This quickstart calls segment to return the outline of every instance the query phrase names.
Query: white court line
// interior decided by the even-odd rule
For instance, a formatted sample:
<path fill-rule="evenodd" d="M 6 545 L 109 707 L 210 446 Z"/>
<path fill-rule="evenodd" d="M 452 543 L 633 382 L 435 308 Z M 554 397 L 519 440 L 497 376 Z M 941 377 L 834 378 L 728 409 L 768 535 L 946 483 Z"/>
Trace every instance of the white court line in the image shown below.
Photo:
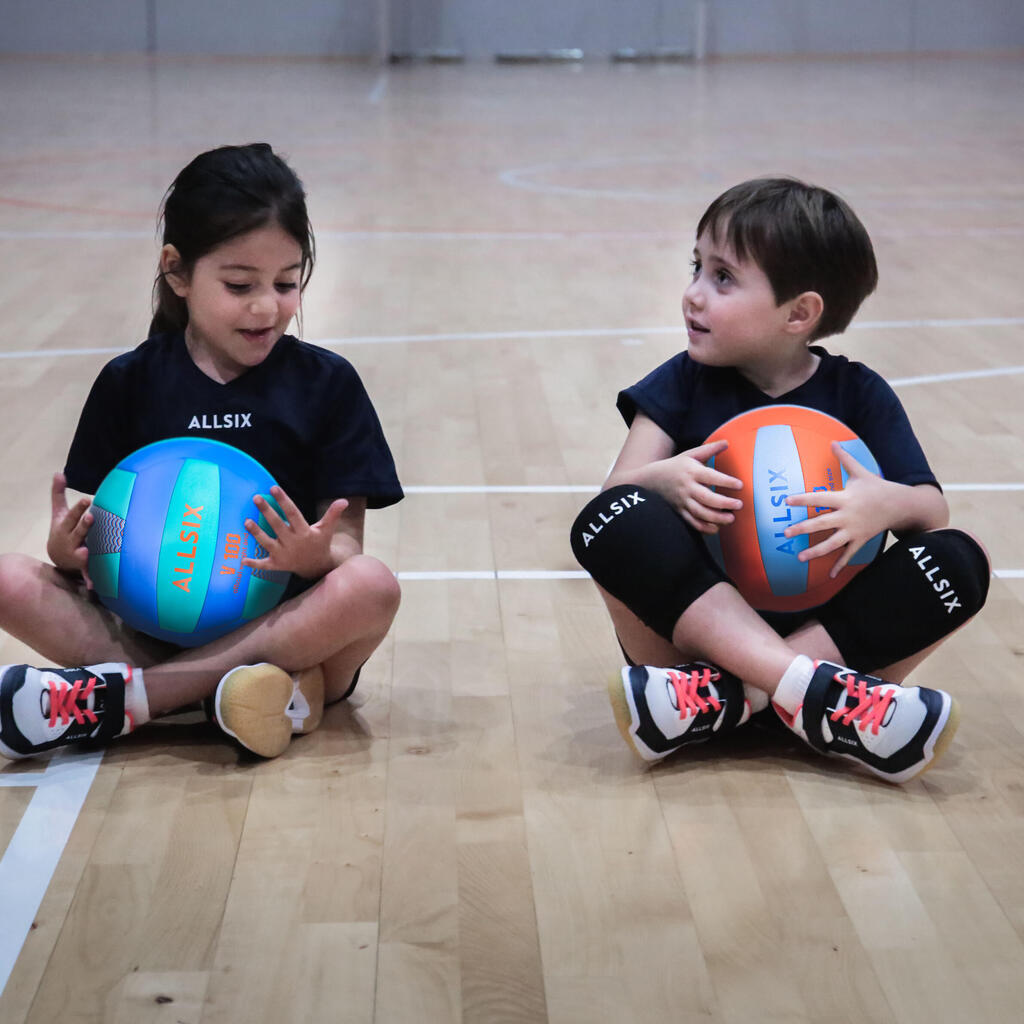
<path fill-rule="evenodd" d="M 416 582 L 461 581 L 542 581 L 587 580 L 591 578 L 587 572 L 580 570 L 453 570 L 451 571 L 400 571 L 394 574 L 399 581 Z M 1008 569 L 994 569 L 991 575 L 997 578 L 1008 579 L 1024 578 L 1024 570 Z"/>
<path fill-rule="evenodd" d="M 911 386 L 919 384 L 927 384 L 970 379 L 988 378 L 1000 376 L 1016 375 L 1024 372 L 1024 366 L 1012 366 L 1006 367 L 972 371 L 963 371 L 952 373 L 893 379 L 888 382 L 892 387 Z"/>
<path fill-rule="evenodd" d="M 639 188 L 628 185 L 598 188 L 549 182 L 542 177 L 551 173 L 577 173 L 581 170 L 623 168 L 632 166 L 668 164 L 676 166 L 687 158 L 676 155 L 630 155 L 547 162 L 505 169 L 498 174 L 499 182 L 511 188 L 557 196 L 563 195 L 618 200 L 636 200 L 648 202 L 668 202 L 696 201 L 706 193 L 707 186 L 696 184 L 659 189 Z M 856 201 L 858 205 L 945 206 L 991 207 L 1020 201 L 1017 182 L 995 182 L 988 185 L 975 186 L 975 196 L 962 186 L 946 185 L 915 185 L 911 196 L 906 188 L 871 186 L 848 190 L 858 196 Z"/>
<path fill-rule="evenodd" d="M 1024 491 L 1024 483 L 959 483 L 947 484 L 943 483 L 942 487 L 944 491 L 977 492 L 1005 492 Z"/>
<path fill-rule="evenodd" d="M 407 495 L 596 495 L 601 486 L 597 483 L 548 484 L 544 483 L 489 484 L 463 483 L 449 484 L 417 483 L 401 487 Z M 942 483 L 942 490 L 965 490 L 969 492 L 986 492 L 1002 490 L 1024 490 L 1024 483 Z"/>
<path fill-rule="evenodd" d="M 385 344 L 466 341 L 556 339 L 677 335 L 682 339 L 685 333 L 682 324 L 671 326 L 508 331 L 504 332 L 470 332 L 447 334 L 424 334 L 364 336 L 322 339 L 313 343 L 324 347 L 332 348 L 352 344 Z M 878 321 L 867 321 L 852 324 L 849 330 L 903 329 L 1024 326 L 1024 317 L 987 317 L 968 319 L 921 319 Z M 1024 372 L 1024 366 L 1010 369 L 970 371 L 978 375 L 987 375 L 991 373 Z"/>
<path fill-rule="evenodd" d="M 400 581 L 447 581 L 480 580 L 500 581 L 511 580 L 539 580 L 543 581 L 562 580 L 583 580 L 591 578 L 587 572 L 579 570 L 476 570 L 474 571 L 400 571 L 395 574 Z"/>
<path fill-rule="evenodd" d="M 103 756 L 102 751 L 78 753 L 61 750 L 54 754 L 44 772 L 36 774 L 36 790 L 0 862 L 0 904 L 3 926 L 0 930 L 0 993 L 4 989 L 86 798 Z"/>
<path fill-rule="evenodd" d="M 406 494 L 547 494 L 574 493 L 595 493 L 600 489 L 599 485 L 414 485 L 402 486 Z"/>
<path fill-rule="evenodd" d="M 0 240 L 42 240 L 65 241 L 108 240 L 136 239 L 143 238 L 153 240 L 157 237 L 154 231 L 96 229 L 98 230 L 73 230 L 65 231 L 43 230 L 0 230 Z"/>
<path fill-rule="evenodd" d="M 547 230 L 543 231 L 473 230 L 320 229 L 315 232 L 318 239 L 391 242 L 395 241 L 454 242 L 496 241 L 503 242 L 619 240 L 648 240 L 685 242 L 692 239 L 692 233 L 675 231 L 613 230 Z M 102 241 L 144 239 L 160 241 L 155 232 L 138 229 L 80 229 L 76 230 L 0 229 L 0 240 L 53 241 Z M 979 227 L 975 228 L 939 228 L 875 229 L 872 234 L 899 237 L 961 237 L 1013 237 L 1024 235 L 1024 227 Z M 378 102 L 371 91 L 369 102 Z"/>
<path fill-rule="evenodd" d="M 621 337 L 677 335 L 682 339 L 684 332 L 682 325 L 656 327 L 595 328 L 472 332 L 445 334 L 377 335 L 319 339 L 313 339 L 311 343 L 321 347 L 332 348 L 355 345 L 449 342 Z M 851 325 L 850 330 L 857 330 L 1024 326 L 1024 317 L 987 317 L 983 318 L 921 319 L 878 321 L 867 321 Z M 0 352 L 0 359 L 25 359 L 117 354 L 130 351 L 131 346 L 20 350 Z M 1024 373 L 1024 365 L 962 372 L 931 377 L 905 378 L 898 383 L 909 384 Z"/>

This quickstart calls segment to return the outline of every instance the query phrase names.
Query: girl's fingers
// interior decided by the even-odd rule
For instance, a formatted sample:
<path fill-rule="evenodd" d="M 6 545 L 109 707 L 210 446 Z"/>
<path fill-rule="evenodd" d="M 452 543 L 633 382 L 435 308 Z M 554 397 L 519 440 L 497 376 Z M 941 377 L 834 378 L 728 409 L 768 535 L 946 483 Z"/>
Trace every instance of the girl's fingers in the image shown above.
<path fill-rule="evenodd" d="M 349 504 L 348 499 L 337 499 L 330 505 L 317 525 L 323 528 L 329 528 L 332 532 L 344 512 L 348 508 Z"/>
<path fill-rule="evenodd" d="M 254 501 L 273 532 L 276 536 L 280 536 L 283 530 L 288 529 L 292 523 L 292 519 L 288 517 L 286 512 L 284 517 L 276 510 L 272 504 L 261 495 L 256 495 Z"/>
<path fill-rule="evenodd" d="M 298 507 L 294 502 L 280 486 L 275 484 L 270 490 L 272 495 L 280 507 L 288 524 L 294 529 L 302 525 L 307 525 L 304 517 Z"/>
<path fill-rule="evenodd" d="M 55 518 L 67 511 L 66 486 L 65 476 L 61 473 L 55 473 L 52 479 L 51 488 L 51 501 L 52 517 Z"/>
<path fill-rule="evenodd" d="M 246 529 L 255 540 L 265 549 L 269 551 L 272 544 L 276 543 L 276 538 L 270 537 L 253 519 L 247 519 L 244 524 Z"/>
<path fill-rule="evenodd" d="M 94 519 L 93 515 L 86 511 L 80 517 L 71 532 L 71 537 L 77 546 L 81 544 L 89 529 Z"/>

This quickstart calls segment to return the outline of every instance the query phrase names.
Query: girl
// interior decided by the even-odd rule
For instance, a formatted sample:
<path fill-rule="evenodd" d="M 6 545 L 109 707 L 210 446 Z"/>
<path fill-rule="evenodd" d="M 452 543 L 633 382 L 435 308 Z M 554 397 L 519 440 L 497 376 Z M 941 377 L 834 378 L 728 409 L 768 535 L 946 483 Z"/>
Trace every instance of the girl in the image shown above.
<path fill-rule="evenodd" d="M 387 634 L 399 603 L 399 584 L 386 565 L 362 553 L 365 509 L 393 505 L 404 496 L 378 418 L 355 370 L 345 359 L 286 334 L 314 265 L 314 245 L 302 184 L 290 167 L 265 144 L 221 147 L 198 156 L 176 177 L 163 202 L 164 235 L 154 293 L 155 314 L 148 341 L 104 366 L 86 401 L 63 474 L 54 476 L 47 564 L 20 554 L 0 555 L 0 626 L 58 665 L 83 668 L 38 669 L 23 665 L 0 667 L 0 753 L 15 759 L 83 739 L 104 740 L 131 732 L 150 720 L 212 696 L 217 724 L 249 750 L 270 758 L 284 751 L 293 733 L 307 733 L 319 723 L 324 704 L 350 695 L 362 665 Z M 237 446 L 266 466 L 281 486 L 273 490 L 286 522 L 259 496 L 255 500 L 277 537 L 271 538 L 249 519 L 247 529 L 269 553 L 252 567 L 293 573 L 285 599 L 268 614 L 203 647 L 183 650 L 136 632 L 97 602 L 91 591 L 84 538 L 92 521 L 87 497 L 68 507 L 66 487 L 92 495 L 111 468 L 129 453 L 156 440 L 194 434 Z"/>

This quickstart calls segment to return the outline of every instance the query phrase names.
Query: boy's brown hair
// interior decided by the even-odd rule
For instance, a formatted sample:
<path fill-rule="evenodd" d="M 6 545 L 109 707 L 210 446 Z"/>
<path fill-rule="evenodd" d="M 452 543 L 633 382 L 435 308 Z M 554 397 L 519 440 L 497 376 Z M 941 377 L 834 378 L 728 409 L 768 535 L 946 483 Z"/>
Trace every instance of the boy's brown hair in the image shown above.
<path fill-rule="evenodd" d="M 810 340 L 816 340 L 844 331 L 865 298 L 875 289 L 879 278 L 873 248 L 866 230 L 847 203 L 830 191 L 789 178 L 763 178 L 746 181 L 722 193 L 706 210 L 697 227 L 698 238 L 706 232 L 714 243 L 726 242 L 740 260 L 753 259 L 769 278 L 777 305 L 788 301 L 806 291 L 815 291 L 823 298 L 824 310 Z"/>

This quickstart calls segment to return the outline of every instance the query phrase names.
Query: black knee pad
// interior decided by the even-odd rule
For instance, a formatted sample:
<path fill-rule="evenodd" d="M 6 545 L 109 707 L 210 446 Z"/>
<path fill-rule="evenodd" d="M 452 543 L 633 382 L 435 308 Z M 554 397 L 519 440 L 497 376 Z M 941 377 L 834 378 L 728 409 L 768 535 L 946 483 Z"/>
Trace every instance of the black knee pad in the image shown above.
<path fill-rule="evenodd" d="M 983 606 L 988 592 L 990 573 L 987 557 L 974 539 L 957 529 L 943 529 L 913 535 L 892 545 L 822 608 L 818 618 L 841 652 L 846 663 L 862 671 L 876 671 L 919 652 L 944 638 L 975 615 Z"/>
<path fill-rule="evenodd" d="M 581 510 L 571 529 L 572 550 L 576 558 L 598 584 L 623 603 L 647 625 L 669 641 L 680 614 L 713 585 L 727 580 L 696 531 L 692 531 L 666 500 L 652 490 L 622 484 L 601 493 Z"/>

